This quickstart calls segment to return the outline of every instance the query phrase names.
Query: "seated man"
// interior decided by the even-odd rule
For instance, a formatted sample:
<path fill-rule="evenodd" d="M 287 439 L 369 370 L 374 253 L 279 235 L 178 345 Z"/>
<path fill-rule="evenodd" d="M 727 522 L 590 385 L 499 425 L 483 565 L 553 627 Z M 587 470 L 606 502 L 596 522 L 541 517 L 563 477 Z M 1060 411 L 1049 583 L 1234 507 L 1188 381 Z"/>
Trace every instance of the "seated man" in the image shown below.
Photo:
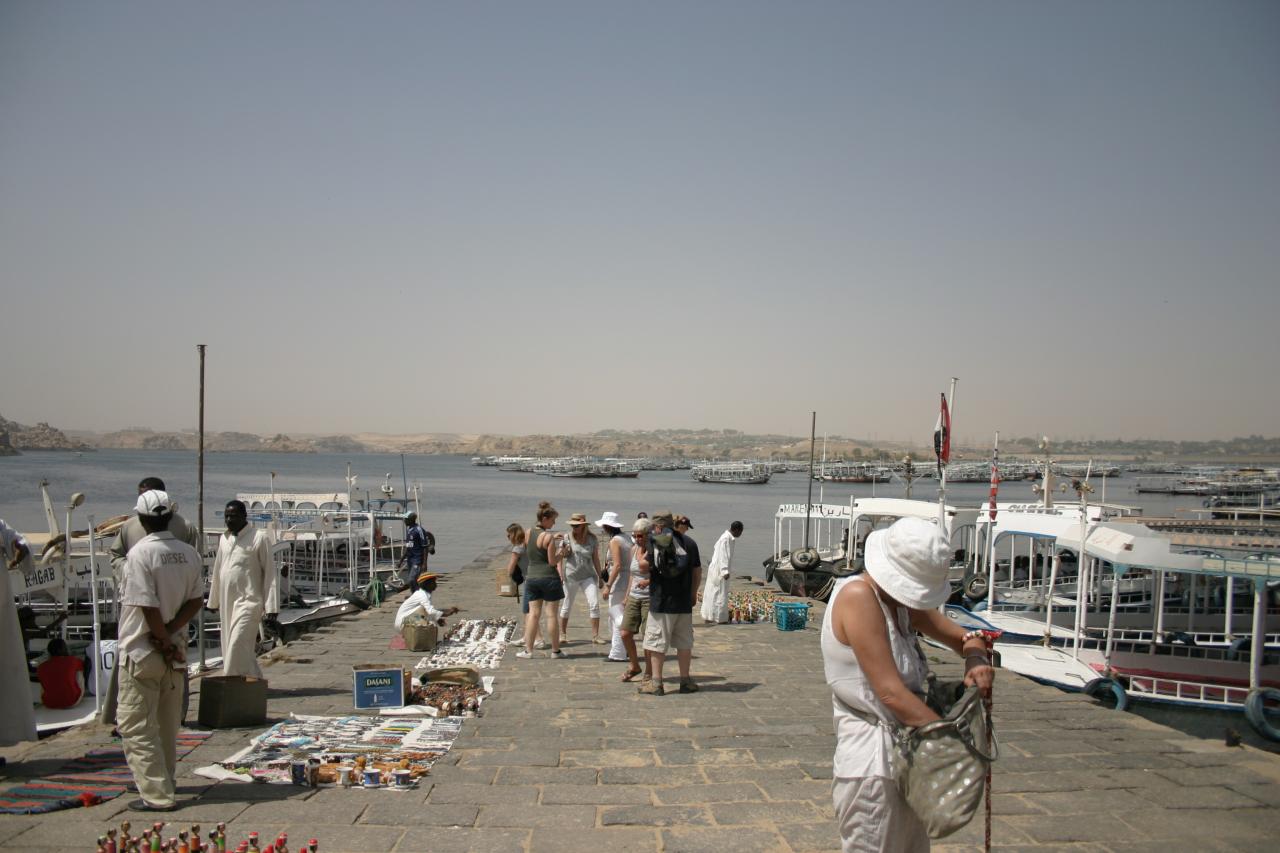
<path fill-rule="evenodd" d="M 445 617 L 455 614 L 460 610 L 456 607 L 451 607 L 441 611 L 434 608 L 431 599 L 431 594 L 437 587 L 437 574 L 424 572 L 416 577 L 417 590 L 402 603 L 395 617 L 394 624 L 395 630 L 400 630 L 408 618 L 421 613 L 442 627 L 445 623 Z"/>
<path fill-rule="evenodd" d="M 49 658 L 37 667 L 37 676 L 42 688 L 41 702 L 46 708 L 57 709 L 74 707 L 84 694 L 84 662 L 81 658 L 70 656 L 66 642 L 60 636 L 51 640 L 48 645 Z"/>

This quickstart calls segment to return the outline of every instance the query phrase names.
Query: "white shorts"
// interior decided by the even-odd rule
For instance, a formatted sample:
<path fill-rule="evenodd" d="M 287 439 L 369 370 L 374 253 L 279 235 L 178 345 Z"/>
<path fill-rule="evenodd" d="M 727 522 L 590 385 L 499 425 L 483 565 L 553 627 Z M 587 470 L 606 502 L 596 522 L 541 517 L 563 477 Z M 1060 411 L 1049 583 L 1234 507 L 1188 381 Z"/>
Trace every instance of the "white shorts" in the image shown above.
<path fill-rule="evenodd" d="M 667 613 L 656 613 L 650 610 L 643 644 L 644 650 L 664 654 L 682 650 L 691 650 L 693 645 L 692 613 L 671 614 Z"/>

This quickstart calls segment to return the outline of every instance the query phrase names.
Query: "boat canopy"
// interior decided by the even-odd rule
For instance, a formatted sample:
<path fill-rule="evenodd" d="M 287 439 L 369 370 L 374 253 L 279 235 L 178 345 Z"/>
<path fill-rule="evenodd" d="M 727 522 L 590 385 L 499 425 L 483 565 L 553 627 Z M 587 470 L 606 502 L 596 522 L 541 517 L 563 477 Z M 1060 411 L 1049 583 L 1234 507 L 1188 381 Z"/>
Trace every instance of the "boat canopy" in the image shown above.
<path fill-rule="evenodd" d="M 1203 573 L 1204 556 L 1172 551 L 1172 540 L 1144 525 L 1130 523 L 1114 524 L 1109 522 L 1096 525 L 1086 532 L 1085 554 L 1109 562 L 1119 571 L 1131 568 L 1176 572 Z M 1057 538 L 1059 546 L 1080 552 L 1080 536 L 1078 522 L 1075 530 L 1065 532 Z"/>

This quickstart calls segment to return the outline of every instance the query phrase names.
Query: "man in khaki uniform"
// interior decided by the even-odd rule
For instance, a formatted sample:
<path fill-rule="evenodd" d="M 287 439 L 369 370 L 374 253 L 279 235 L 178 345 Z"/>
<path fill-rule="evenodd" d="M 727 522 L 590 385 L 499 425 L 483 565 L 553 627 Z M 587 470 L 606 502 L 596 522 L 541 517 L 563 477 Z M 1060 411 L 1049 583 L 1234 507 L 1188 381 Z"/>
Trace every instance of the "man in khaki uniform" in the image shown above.
<path fill-rule="evenodd" d="M 137 517 L 148 534 L 130 550 L 123 566 L 120 590 L 121 618 L 118 635 L 120 671 L 117 722 L 126 758 L 141 798 L 128 804 L 132 810 L 167 811 L 175 809 L 176 739 L 181 717 L 187 622 L 201 610 L 204 593 L 200 557 L 190 545 L 179 541 L 167 530 L 173 515 L 173 504 L 166 492 L 153 490 L 142 493 L 136 505 Z"/>

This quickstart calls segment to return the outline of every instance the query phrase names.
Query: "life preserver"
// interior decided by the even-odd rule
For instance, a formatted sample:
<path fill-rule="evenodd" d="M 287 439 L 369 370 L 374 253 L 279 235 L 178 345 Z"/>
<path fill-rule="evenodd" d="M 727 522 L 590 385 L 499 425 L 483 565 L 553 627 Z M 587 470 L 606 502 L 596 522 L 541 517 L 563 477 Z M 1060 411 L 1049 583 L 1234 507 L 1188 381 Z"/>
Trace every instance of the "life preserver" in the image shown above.
<path fill-rule="evenodd" d="M 1119 682 L 1111 678 L 1096 678 L 1086 684 L 1083 689 L 1084 693 L 1105 705 L 1109 696 L 1115 702 L 1114 709 L 1118 711 L 1127 711 L 1128 699 L 1127 692 Z"/>
<path fill-rule="evenodd" d="M 1280 705 L 1280 691 L 1272 688 L 1261 688 L 1250 691 L 1245 703 L 1245 715 L 1250 724 L 1261 736 L 1275 742 L 1280 742 L 1280 728 L 1269 721 L 1266 714 L 1266 704 Z"/>
<path fill-rule="evenodd" d="M 975 574 L 965 579 L 963 586 L 965 596 L 973 600 L 980 600 L 985 598 L 989 590 L 989 587 L 985 576 Z"/>
<path fill-rule="evenodd" d="M 810 570 L 817 567 L 821 562 L 821 557 L 818 551 L 813 548 L 803 548 L 793 552 L 790 556 L 790 561 L 793 568 L 804 571 Z"/>

